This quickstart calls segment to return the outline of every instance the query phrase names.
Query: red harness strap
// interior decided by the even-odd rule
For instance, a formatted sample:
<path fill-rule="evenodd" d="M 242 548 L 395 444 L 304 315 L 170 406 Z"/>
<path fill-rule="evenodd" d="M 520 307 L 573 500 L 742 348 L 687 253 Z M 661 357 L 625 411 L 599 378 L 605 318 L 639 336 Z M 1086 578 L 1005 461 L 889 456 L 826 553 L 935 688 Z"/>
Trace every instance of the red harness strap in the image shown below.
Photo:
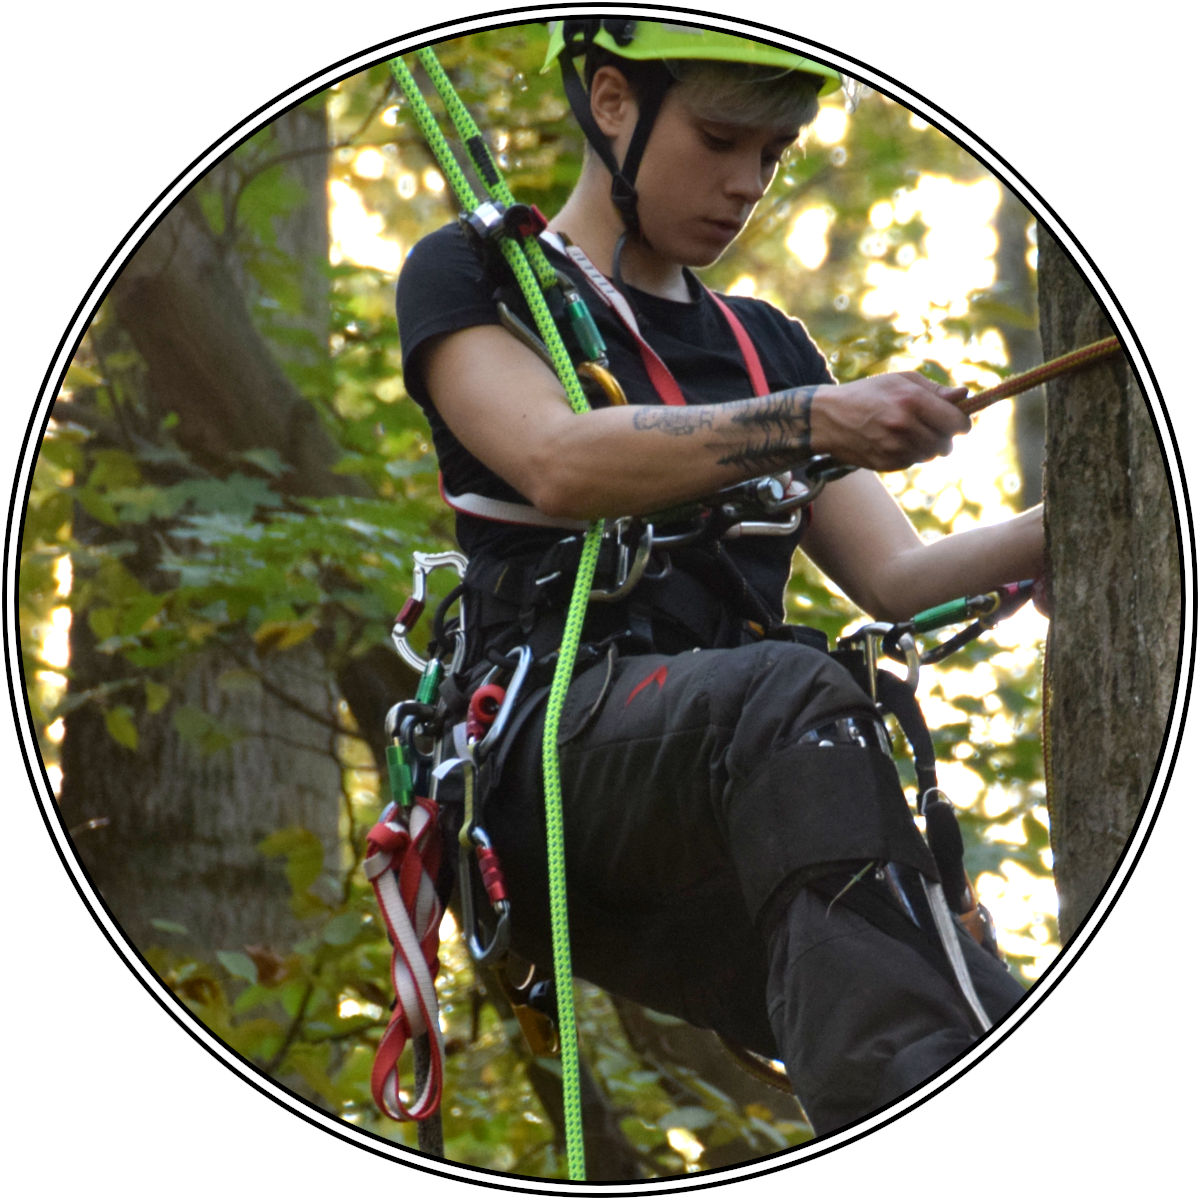
<path fill-rule="evenodd" d="M 365 871 L 372 884 L 393 945 L 392 980 L 397 999 L 393 1015 L 378 1048 L 371 1078 L 372 1095 L 380 1109 L 396 1121 L 420 1121 L 436 1112 L 441 1101 L 444 1051 L 434 980 L 438 971 L 439 927 L 443 912 L 435 886 L 441 860 L 441 843 L 435 803 L 417 796 L 406 817 L 391 807 L 369 833 Z M 408 1106 L 400 1098 L 398 1063 L 409 1039 L 427 1034 L 430 1056 L 429 1068 L 419 1095 Z"/>
<path fill-rule="evenodd" d="M 744 326 L 731 309 L 716 293 L 706 288 L 710 297 L 724 316 L 737 342 L 756 397 L 766 396 L 770 390 L 759 356 Z"/>
<path fill-rule="evenodd" d="M 582 272 L 594 291 L 615 313 L 635 340 L 646 371 L 661 401 L 666 405 L 681 406 L 687 403 L 680 387 L 670 370 L 641 334 L 635 315 L 627 299 L 578 247 L 566 244 L 565 250 Z M 715 293 L 705 287 L 706 293 L 714 302 L 729 326 L 737 344 L 755 396 L 765 396 L 770 391 L 759 356 L 745 328 L 729 306 Z"/>

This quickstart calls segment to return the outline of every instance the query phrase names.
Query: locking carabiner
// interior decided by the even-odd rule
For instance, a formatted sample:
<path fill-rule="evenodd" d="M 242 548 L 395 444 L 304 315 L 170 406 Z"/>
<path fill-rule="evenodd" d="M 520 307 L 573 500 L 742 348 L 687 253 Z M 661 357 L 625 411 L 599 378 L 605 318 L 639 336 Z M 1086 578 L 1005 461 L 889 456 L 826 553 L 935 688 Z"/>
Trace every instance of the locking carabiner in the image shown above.
<path fill-rule="evenodd" d="M 510 944 L 510 905 L 502 872 L 489 837 L 480 825 L 471 828 L 459 852 L 459 885 L 463 914 L 463 934 L 473 961 L 481 966 L 492 965 L 507 952 Z M 475 883 L 471 869 L 472 859 L 477 863 L 484 889 L 496 918 L 496 925 L 486 942 L 481 938 L 475 903 Z"/>
<path fill-rule="evenodd" d="M 409 645 L 407 639 L 424 612 L 428 575 L 441 567 L 454 567 L 460 581 L 465 577 L 468 561 L 465 555 L 455 551 L 429 553 L 417 551 L 413 555 L 413 593 L 405 603 L 395 619 L 392 632 L 393 645 L 403 660 L 418 673 L 423 673 L 429 663 Z M 455 673 L 461 667 L 466 645 L 465 629 L 462 614 L 454 634 L 455 642 L 450 664 L 450 673 Z"/>

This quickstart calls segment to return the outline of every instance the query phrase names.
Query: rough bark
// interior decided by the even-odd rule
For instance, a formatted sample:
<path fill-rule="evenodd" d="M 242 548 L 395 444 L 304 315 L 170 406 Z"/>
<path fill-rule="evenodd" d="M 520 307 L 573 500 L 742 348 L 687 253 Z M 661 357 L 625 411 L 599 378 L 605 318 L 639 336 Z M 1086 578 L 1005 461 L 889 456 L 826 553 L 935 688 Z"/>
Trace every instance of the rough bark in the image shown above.
<path fill-rule="evenodd" d="M 1179 532 L 1161 446 L 1146 402 L 1126 361 L 1118 357 L 1049 385 L 1046 488 L 1047 556 L 1055 609 L 1048 646 L 1047 769 L 1052 838 L 1063 941 L 1073 936 L 1106 886 L 1145 801 L 1161 756 L 1177 674 L 1181 612 Z M 1071 261 L 1043 228 L 1038 249 L 1042 337 L 1049 357 L 1086 344 L 1110 333 L 1102 311 Z"/>
<path fill-rule="evenodd" d="M 120 746 L 106 733 L 103 711 L 88 703 L 69 714 L 62 751 L 62 809 L 85 866 L 116 919 L 139 947 L 164 939 L 149 924 L 158 917 L 185 926 L 193 949 L 291 943 L 295 930 L 282 871 L 259 854 L 260 839 L 279 828 L 301 826 L 318 835 L 330 867 L 338 866 L 341 771 L 333 750 L 338 697 L 317 640 L 278 654 L 261 655 L 248 636 L 239 644 L 200 641 L 191 657 L 156 677 L 171 690 L 167 706 L 152 712 L 140 687 L 124 687 L 120 697 L 134 709 L 138 738 L 136 751 Z M 99 418 L 94 444 L 144 450 L 170 416 L 175 439 L 205 471 L 225 475 L 241 451 L 269 447 L 278 452 L 289 468 L 276 489 L 314 497 L 353 490 L 358 482 L 333 473 L 338 450 L 280 365 L 286 356 L 256 329 L 247 298 L 252 289 L 234 254 L 211 231 L 191 196 L 173 209 L 128 264 L 112 290 L 113 332 L 136 348 L 144 368 L 112 419 Z M 279 228 L 279 248 L 312 266 L 300 279 L 312 344 L 320 347 L 327 334 L 324 156 L 300 153 L 291 162 L 309 197 Z M 72 691 L 117 685 L 131 670 L 113 655 L 100 653 L 86 617 L 87 568 L 81 563 L 75 579 L 81 608 L 72 627 Z M 74 533 L 83 543 L 133 539 L 139 548 L 121 561 L 147 588 L 156 586 L 163 528 L 108 528 L 79 512 Z M 322 114 L 307 109 L 277 124 L 282 147 L 307 151 L 325 144 Z M 368 710 L 359 713 L 364 729 L 380 729 L 385 691 L 349 667 L 346 691 Z M 206 749 L 180 735 L 179 720 L 197 711 L 238 735 L 231 744 Z M 180 467 L 170 458 L 145 465 L 151 482 L 169 483 Z"/>

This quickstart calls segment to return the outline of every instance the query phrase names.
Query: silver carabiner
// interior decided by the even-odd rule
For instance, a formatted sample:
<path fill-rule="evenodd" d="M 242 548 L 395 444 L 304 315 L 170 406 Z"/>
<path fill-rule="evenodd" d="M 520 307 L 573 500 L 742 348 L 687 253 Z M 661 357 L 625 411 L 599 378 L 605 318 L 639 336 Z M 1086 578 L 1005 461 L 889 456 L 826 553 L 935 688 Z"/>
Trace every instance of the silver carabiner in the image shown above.
<path fill-rule="evenodd" d="M 839 640 L 839 647 L 861 646 L 864 657 L 870 696 L 873 702 L 878 702 L 876 675 L 885 639 L 893 636 L 896 645 L 903 651 L 906 669 L 905 684 L 915 693 L 919 682 L 920 658 L 913 635 L 910 630 L 896 634 L 897 625 L 884 622 L 870 622 L 856 629 L 849 635 Z"/>
<path fill-rule="evenodd" d="M 649 561 L 655 543 L 654 526 L 648 522 L 644 525 L 636 548 L 630 562 L 630 548 L 620 539 L 629 522 L 629 518 L 622 518 L 614 525 L 615 535 L 620 548 L 616 583 L 610 588 L 593 588 L 589 595 L 590 602 L 615 602 L 628 596 L 642 579 Z"/>
<path fill-rule="evenodd" d="M 454 567 L 461 582 L 465 576 L 468 563 L 466 556 L 456 551 L 430 553 L 417 551 L 413 555 L 413 592 L 396 617 L 392 631 L 393 644 L 400 657 L 418 673 L 424 672 L 428 662 L 410 646 L 407 639 L 424 612 L 428 575 L 441 567 Z M 464 617 L 460 613 L 459 625 L 455 633 L 455 645 L 449 669 L 453 673 L 461 667 L 466 645 Z"/>
<path fill-rule="evenodd" d="M 896 640 L 897 646 L 903 651 L 906 670 L 905 684 L 915 693 L 918 687 L 921 663 L 920 656 L 914 636 L 911 632 L 903 632 Z"/>

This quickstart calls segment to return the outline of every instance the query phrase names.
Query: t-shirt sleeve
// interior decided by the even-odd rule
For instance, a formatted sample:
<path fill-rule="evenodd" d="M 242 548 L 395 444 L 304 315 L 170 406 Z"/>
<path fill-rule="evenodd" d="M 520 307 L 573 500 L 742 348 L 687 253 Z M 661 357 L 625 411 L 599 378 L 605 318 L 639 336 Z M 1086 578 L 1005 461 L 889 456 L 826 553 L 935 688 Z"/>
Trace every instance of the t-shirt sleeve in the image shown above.
<path fill-rule="evenodd" d="M 806 384 L 836 384 L 825 355 L 816 344 L 801 320 L 775 311 L 775 322 L 779 335 L 787 344 L 800 365 L 800 381 Z"/>
<path fill-rule="evenodd" d="M 462 329 L 499 322 L 493 297 L 495 286 L 487 279 L 479 257 L 459 225 L 448 225 L 422 239 L 412 248 L 403 265 L 397 287 L 397 318 L 405 385 L 410 395 L 424 406 L 429 400 L 420 371 L 420 351 L 435 338 Z"/>
<path fill-rule="evenodd" d="M 772 390 L 816 384 L 832 384 L 836 382 L 825 356 L 816 344 L 802 321 L 785 313 L 766 301 L 750 297 L 726 296 L 725 301 L 743 318 L 763 361 Z"/>

